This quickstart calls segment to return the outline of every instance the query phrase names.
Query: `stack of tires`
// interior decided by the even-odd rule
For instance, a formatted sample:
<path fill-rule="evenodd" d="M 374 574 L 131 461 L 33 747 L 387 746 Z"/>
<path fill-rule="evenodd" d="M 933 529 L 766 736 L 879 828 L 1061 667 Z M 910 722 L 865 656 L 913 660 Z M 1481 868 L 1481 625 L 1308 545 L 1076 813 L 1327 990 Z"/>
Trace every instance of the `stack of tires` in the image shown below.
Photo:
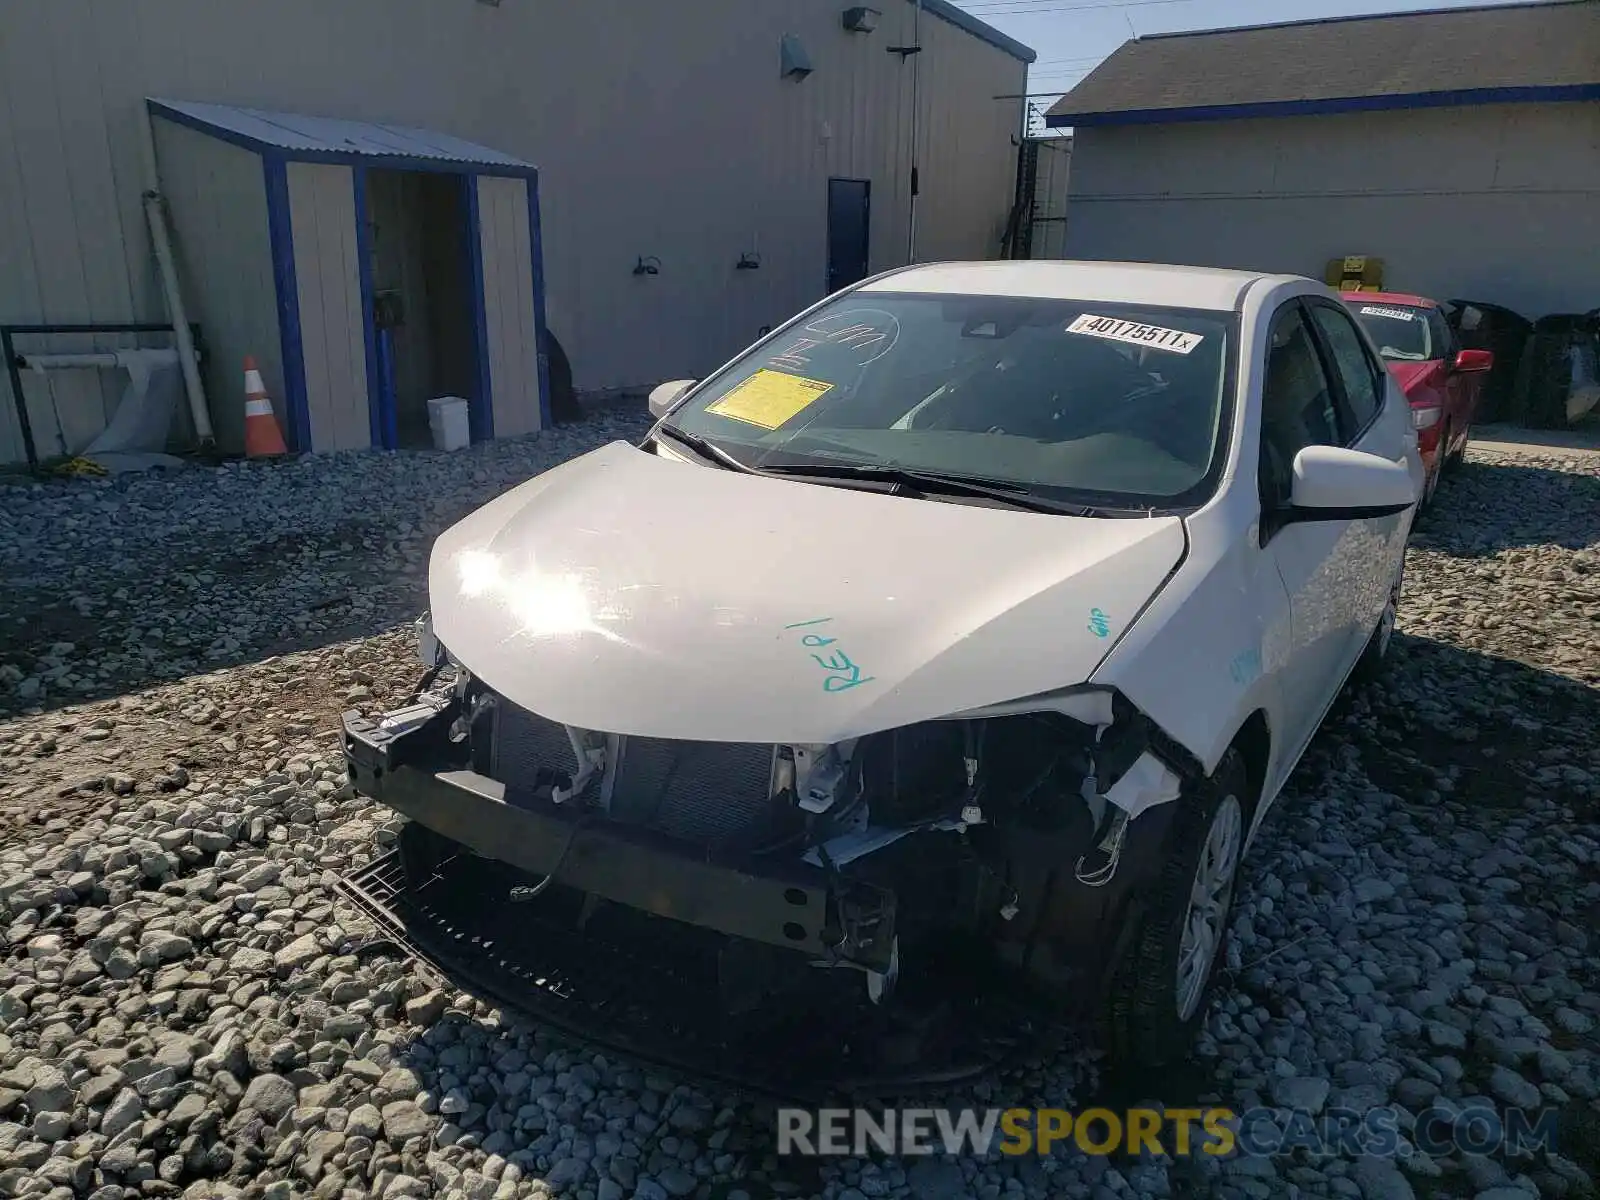
<path fill-rule="evenodd" d="M 1534 324 L 1509 308 L 1477 300 L 1453 299 L 1445 307 L 1446 314 L 1463 348 L 1488 350 L 1494 355 L 1494 365 L 1484 382 L 1476 420 L 1486 423 L 1508 420 L 1513 416 L 1515 388 L 1522 355 Z"/>
<path fill-rule="evenodd" d="M 1519 364 L 1513 398 L 1513 417 L 1521 424 L 1532 428 L 1563 429 L 1572 425 L 1600 405 L 1600 308 L 1584 314 L 1554 314 L 1543 317 L 1534 323 Z"/>

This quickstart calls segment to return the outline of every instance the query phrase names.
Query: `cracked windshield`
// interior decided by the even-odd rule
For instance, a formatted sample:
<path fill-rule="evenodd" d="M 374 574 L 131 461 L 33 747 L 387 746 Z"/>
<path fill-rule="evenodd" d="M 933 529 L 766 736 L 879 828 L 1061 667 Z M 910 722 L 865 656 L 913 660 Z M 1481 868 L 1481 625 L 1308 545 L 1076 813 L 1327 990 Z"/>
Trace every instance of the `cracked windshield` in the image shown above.
<path fill-rule="evenodd" d="M 1231 323 L 1225 314 L 1022 297 L 907 295 L 867 292 L 831 304 L 745 355 L 671 419 L 676 428 L 710 441 L 744 464 L 762 467 L 821 462 L 910 469 L 1015 484 L 1038 494 L 1172 502 L 1202 492 L 1216 455 Z"/>

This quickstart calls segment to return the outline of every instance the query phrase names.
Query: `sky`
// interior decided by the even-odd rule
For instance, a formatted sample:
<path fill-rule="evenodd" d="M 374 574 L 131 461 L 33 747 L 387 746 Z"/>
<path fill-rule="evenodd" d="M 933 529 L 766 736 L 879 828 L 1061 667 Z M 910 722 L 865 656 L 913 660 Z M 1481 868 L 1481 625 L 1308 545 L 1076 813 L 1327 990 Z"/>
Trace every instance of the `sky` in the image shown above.
<path fill-rule="evenodd" d="M 954 0 L 960 7 L 1036 50 L 1039 60 L 1030 68 L 1029 93 L 1063 93 L 1126 40 L 1141 34 L 1269 23 L 1331 16 L 1469 6 L 1472 0 Z M 1031 101 L 1042 114 L 1055 100 L 1051 95 Z M 1038 120 L 1031 122 L 1034 132 L 1043 132 Z"/>

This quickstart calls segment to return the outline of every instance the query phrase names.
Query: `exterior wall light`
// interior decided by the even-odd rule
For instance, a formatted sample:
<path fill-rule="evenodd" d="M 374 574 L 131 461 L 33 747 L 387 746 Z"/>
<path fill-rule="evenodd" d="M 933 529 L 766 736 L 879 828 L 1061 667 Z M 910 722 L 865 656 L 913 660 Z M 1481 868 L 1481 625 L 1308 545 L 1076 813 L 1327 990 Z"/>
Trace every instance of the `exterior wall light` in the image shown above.
<path fill-rule="evenodd" d="M 865 6 L 857 6 L 846 9 L 843 13 L 842 20 L 844 29 L 850 32 L 870 34 L 877 29 L 881 14 L 879 10 Z"/>

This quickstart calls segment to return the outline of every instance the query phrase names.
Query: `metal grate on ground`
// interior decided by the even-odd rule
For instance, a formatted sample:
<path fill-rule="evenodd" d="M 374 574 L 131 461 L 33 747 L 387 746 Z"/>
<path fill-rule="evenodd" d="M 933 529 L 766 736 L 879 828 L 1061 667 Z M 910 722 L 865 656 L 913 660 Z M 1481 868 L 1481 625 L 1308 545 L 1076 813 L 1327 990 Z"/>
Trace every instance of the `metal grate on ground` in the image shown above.
<path fill-rule="evenodd" d="M 339 889 L 377 924 L 389 940 L 460 987 L 603 1048 L 781 1099 L 815 1101 L 842 1096 L 898 1094 L 974 1079 L 1000 1066 L 1036 1037 L 1030 1014 L 965 972 L 946 972 L 910 1003 L 893 1018 L 866 1002 L 861 977 L 855 971 L 803 971 L 798 985 L 747 1014 L 732 1017 L 723 1006 L 717 980 L 719 938 L 706 932 L 557 888 L 526 904 L 504 899 L 526 877 L 503 865 L 464 854 L 444 861 L 414 887 L 397 850 L 342 878 Z"/>

